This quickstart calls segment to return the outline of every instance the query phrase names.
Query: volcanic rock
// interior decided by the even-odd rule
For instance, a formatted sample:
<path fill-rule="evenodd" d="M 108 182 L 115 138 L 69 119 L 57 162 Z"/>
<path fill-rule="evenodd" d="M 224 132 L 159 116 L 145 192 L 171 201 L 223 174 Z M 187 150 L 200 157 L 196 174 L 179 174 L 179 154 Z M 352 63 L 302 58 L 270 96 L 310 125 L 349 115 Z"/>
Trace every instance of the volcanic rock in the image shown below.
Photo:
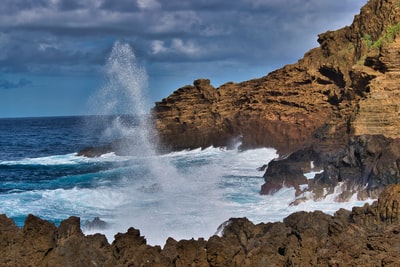
<path fill-rule="evenodd" d="M 131 150 L 132 146 L 132 140 L 128 138 L 121 138 L 123 139 L 118 139 L 113 141 L 113 142 L 102 145 L 96 146 L 92 146 L 86 147 L 78 151 L 77 156 L 82 156 L 92 158 L 101 156 L 108 153 L 114 153 L 117 155 L 125 156 L 134 152 Z"/>
<path fill-rule="evenodd" d="M 193 86 L 188 85 L 177 90 L 168 97 L 157 103 L 153 110 L 156 128 L 164 145 L 176 149 L 228 145 L 236 138 L 241 137 L 243 147 L 267 146 L 277 148 L 281 153 L 294 151 L 308 143 L 331 146 L 335 144 L 346 145 L 348 135 L 381 135 L 392 138 L 400 138 L 400 123 L 398 119 L 400 110 L 399 88 L 400 54 L 400 38 L 396 35 L 400 28 L 400 10 L 396 1 L 371 0 L 361 10 L 360 15 L 355 16 L 353 24 L 336 31 L 329 31 L 318 36 L 320 46 L 309 51 L 297 63 L 285 66 L 261 78 L 239 83 L 227 83 L 215 89 L 207 78 L 194 81 Z M 371 44 L 372 40 L 381 45 Z"/>
<path fill-rule="evenodd" d="M 306 184 L 307 188 L 303 191 L 313 192 L 315 199 L 320 199 L 333 192 L 334 188 L 340 185 L 341 194 L 337 197 L 337 201 L 346 201 L 356 193 L 359 199 L 376 198 L 386 185 L 400 183 L 400 139 L 393 139 L 387 138 L 381 135 L 363 135 L 349 138 L 348 143 L 343 147 L 339 148 L 333 152 L 318 151 L 313 148 L 304 149 L 297 151 L 286 158 L 270 162 L 264 175 L 265 183 L 261 189 L 261 194 L 271 194 L 275 192 L 270 189 L 271 185 L 280 185 L 279 189 L 284 186 L 298 188 L 301 184 Z M 314 179 L 306 181 L 302 178 L 304 174 L 311 171 L 317 171 Z M 302 198 L 301 192 L 298 192 L 299 197 Z M 324 190 L 326 195 L 321 195 Z M 310 166 L 312 161 L 313 169 Z"/>
<path fill-rule="evenodd" d="M 370 0 L 355 17 L 351 25 L 335 31 L 328 31 L 318 36 L 319 47 L 310 50 L 297 63 L 285 66 L 261 78 L 238 83 L 226 83 L 215 89 L 207 79 L 196 80 L 193 85 L 182 87 L 166 98 L 154 105 L 153 116 L 162 144 L 168 149 L 182 149 L 213 146 L 228 146 L 240 139 L 243 149 L 257 147 L 272 147 L 278 150 L 280 158 L 269 163 L 264 176 L 265 182 L 260 193 L 273 193 L 284 185 L 298 187 L 298 183 L 310 183 L 311 190 L 332 189 L 343 182 L 342 202 L 358 191 L 360 199 L 378 195 L 385 185 L 399 182 L 400 92 L 400 8 L 397 0 Z M 310 181 L 304 181 L 304 166 L 311 165 L 306 158 L 287 156 L 301 154 L 306 157 L 304 150 L 312 151 L 313 161 L 318 162 L 323 172 Z M 375 151 L 370 150 L 375 145 Z"/>
<path fill-rule="evenodd" d="M 96 217 L 91 221 L 86 221 L 84 225 L 85 229 L 92 230 L 94 229 L 101 230 L 107 229 L 109 226 L 106 222 L 102 220 L 98 217 Z"/>
<path fill-rule="evenodd" d="M 80 218 L 71 216 L 57 227 L 53 224 L 31 215 L 28 216 L 22 229 L 18 228 L 13 221 L 4 215 L 0 215 L 0 266 L 163 266 L 200 266 L 204 267 L 215 266 L 284 266 L 397 266 L 400 262 L 400 185 L 388 185 L 381 194 L 377 202 L 348 210 L 340 209 L 332 216 L 319 211 L 293 213 L 280 222 L 254 224 L 246 218 L 232 218 L 223 224 L 224 229 L 219 236 L 215 235 L 206 240 L 202 238 L 176 241 L 172 238 L 168 239 L 164 247 L 148 245 L 139 230 L 130 227 L 126 233 L 116 233 L 114 242 L 110 245 L 104 235 L 98 234 L 85 236 L 80 229 Z"/>

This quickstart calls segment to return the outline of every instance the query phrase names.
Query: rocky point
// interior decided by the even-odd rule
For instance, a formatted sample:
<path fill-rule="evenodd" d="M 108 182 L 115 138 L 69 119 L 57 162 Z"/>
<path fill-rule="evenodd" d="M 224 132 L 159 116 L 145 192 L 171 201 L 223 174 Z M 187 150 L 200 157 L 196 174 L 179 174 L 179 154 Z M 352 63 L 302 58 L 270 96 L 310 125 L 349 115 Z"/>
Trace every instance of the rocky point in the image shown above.
<path fill-rule="evenodd" d="M 261 78 L 239 83 L 227 83 L 215 89 L 207 79 L 196 80 L 193 85 L 182 87 L 155 105 L 153 112 L 155 123 L 161 142 L 166 149 L 182 149 L 213 146 L 230 146 L 240 138 L 243 149 L 263 146 L 276 148 L 281 157 L 269 163 L 265 175 L 265 183 L 261 190 L 262 195 L 272 193 L 284 186 L 296 186 L 300 183 L 309 183 L 309 188 L 316 193 L 323 188 L 331 189 L 340 184 L 344 192 L 341 201 L 357 192 L 360 198 L 375 197 L 386 185 L 400 182 L 400 157 L 399 152 L 400 122 L 400 6 L 397 0 L 370 0 L 355 17 L 352 24 L 336 31 L 329 31 L 318 36 L 320 46 L 309 51 L 297 63 L 285 66 Z M 303 174 L 309 170 L 311 160 L 320 174 L 309 182 Z"/>

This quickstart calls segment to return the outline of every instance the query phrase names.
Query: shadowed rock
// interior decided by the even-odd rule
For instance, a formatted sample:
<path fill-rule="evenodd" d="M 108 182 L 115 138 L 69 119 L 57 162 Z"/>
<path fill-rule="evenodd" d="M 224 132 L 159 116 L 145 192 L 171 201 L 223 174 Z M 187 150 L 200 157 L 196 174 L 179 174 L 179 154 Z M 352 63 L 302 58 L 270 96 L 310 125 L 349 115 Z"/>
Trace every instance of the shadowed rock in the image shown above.
<path fill-rule="evenodd" d="M 109 228 L 109 226 L 106 222 L 102 220 L 98 217 L 96 217 L 91 221 L 86 221 L 84 225 L 85 229 L 92 230 L 96 229 L 99 230 L 103 230 Z"/>

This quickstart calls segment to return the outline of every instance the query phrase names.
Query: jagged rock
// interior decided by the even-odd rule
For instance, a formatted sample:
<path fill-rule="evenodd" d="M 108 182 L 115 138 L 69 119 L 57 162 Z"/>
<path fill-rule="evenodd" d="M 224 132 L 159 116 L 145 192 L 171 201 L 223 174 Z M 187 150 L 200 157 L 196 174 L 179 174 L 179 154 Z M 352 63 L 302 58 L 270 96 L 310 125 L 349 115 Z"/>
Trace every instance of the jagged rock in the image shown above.
<path fill-rule="evenodd" d="M 85 229 L 91 230 L 95 229 L 99 230 L 103 230 L 109 228 L 109 226 L 106 222 L 102 220 L 98 217 L 96 217 L 91 221 L 86 221 L 84 225 Z"/>
<path fill-rule="evenodd" d="M 299 150 L 286 158 L 270 162 L 264 175 L 265 183 L 261 189 L 261 194 L 269 194 L 274 192 L 270 188 L 275 189 L 271 185 L 276 185 L 277 189 L 281 189 L 282 185 L 298 188 L 302 183 L 307 185 L 306 191 L 313 192 L 316 200 L 320 199 L 333 192 L 334 187 L 341 185 L 342 194 L 338 196 L 337 201 L 347 201 L 356 193 L 360 199 L 372 198 L 376 198 L 379 194 L 387 185 L 400 183 L 400 139 L 391 139 L 380 135 L 376 136 L 368 136 L 364 135 L 350 138 L 347 144 L 329 152 L 316 150 L 316 147 L 307 149 Z M 310 171 L 310 162 L 313 162 L 314 171 L 324 170 L 315 175 L 314 179 L 305 182 L 303 174 Z M 293 204 L 301 202 L 302 195 L 299 191 L 298 195 L 300 199 Z"/>
<path fill-rule="evenodd" d="M 12 220 L 0 214 L 0 266 L 172 266 L 288 266 L 397 266 L 400 260 L 400 226 L 399 221 L 400 185 L 388 185 L 375 203 L 353 208 L 351 212 L 340 208 L 332 217 L 319 211 L 311 212 L 298 212 L 290 215 L 281 222 L 254 224 L 246 218 L 231 218 L 225 223 L 221 236 L 214 235 L 207 240 L 203 238 L 177 241 L 172 238 L 168 239 L 163 249 L 158 246 L 147 245 L 145 239 L 137 229 L 131 228 L 125 233 L 118 233 L 110 246 L 104 235 L 97 234 L 85 236 L 80 229 L 80 218 L 72 217 L 62 222 L 58 228 L 51 223 L 29 215 L 22 229 L 17 228 Z"/>
<path fill-rule="evenodd" d="M 392 43 L 384 45 L 377 56 L 377 61 L 383 73 L 380 73 L 370 81 L 366 87 L 369 92 L 365 98 L 361 99 L 355 112 L 352 124 L 355 135 L 362 135 L 366 134 L 373 135 L 383 135 L 390 138 L 400 138 L 400 124 L 399 120 L 400 114 L 400 67 L 398 62 L 400 61 L 400 38 L 396 38 Z"/>
<path fill-rule="evenodd" d="M 117 266 L 157 266 L 159 263 L 159 266 L 163 266 L 162 263 L 165 262 L 165 258 L 161 254 L 161 248 L 158 246 L 153 247 L 146 244 L 146 239 L 142 236 L 140 236 L 140 231 L 131 227 L 128 229 L 127 233 L 119 233 L 115 235 L 115 239 L 111 246 L 111 250 L 114 257 L 119 265 Z"/>
<path fill-rule="evenodd" d="M 378 203 L 378 215 L 380 220 L 391 224 L 396 223 L 397 225 L 400 221 L 400 185 L 396 184 L 397 185 L 391 185 L 387 186 L 380 196 Z"/>
<path fill-rule="evenodd" d="M 320 166 L 319 160 L 320 160 L 319 156 L 312 148 L 308 148 L 297 151 L 293 153 L 283 160 L 274 160 L 269 163 L 266 169 L 264 176 L 265 182 L 262 186 L 260 194 L 272 194 L 284 187 L 293 187 L 297 190 L 300 190 L 300 186 L 308 183 L 307 179 L 303 174 L 309 172 L 312 170 L 319 170 Z"/>

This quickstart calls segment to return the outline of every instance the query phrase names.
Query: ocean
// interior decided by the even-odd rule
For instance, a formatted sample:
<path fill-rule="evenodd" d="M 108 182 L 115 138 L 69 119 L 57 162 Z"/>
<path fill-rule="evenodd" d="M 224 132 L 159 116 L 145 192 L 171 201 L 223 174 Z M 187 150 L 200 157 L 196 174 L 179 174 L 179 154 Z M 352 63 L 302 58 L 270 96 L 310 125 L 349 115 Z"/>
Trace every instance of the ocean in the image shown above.
<path fill-rule="evenodd" d="M 273 148 L 263 148 L 241 151 L 239 143 L 232 149 L 217 147 L 179 151 L 161 154 L 157 151 L 147 114 L 149 109 L 146 98 L 147 75 L 144 69 L 137 64 L 133 51 L 129 45 L 117 42 L 114 46 L 106 65 L 107 82 L 88 102 L 93 102 L 93 116 L 22 118 L 0 118 L 0 212 L 14 219 L 18 226 L 23 226 L 27 214 L 33 214 L 56 224 L 70 216 L 80 216 L 84 234 L 104 233 L 110 242 L 118 232 L 126 232 L 129 227 L 138 228 L 150 244 L 163 245 L 168 237 L 178 239 L 207 238 L 216 233 L 222 223 L 232 217 L 246 217 L 255 223 L 279 221 L 293 212 L 320 210 L 332 214 L 340 208 L 350 209 L 354 206 L 361 206 L 373 200 L 359 201 L 355 197 L 345 203 L 334 202 L 338 191 L 317 202 L 311 199 L 296 206 L 290 204 L 295 200 L 295 189 L 286 187 L 271 196 L 259 195 L 260 189 L 264 181 L 263 172 L 256 170 L 278 156 Z M 94 159 L 76 155 L 78 151 L 89 146 L 99 146 L 120 138 L 128 138 L 128 145 L 125 149 L 131 153 L 123 157 L 110 152 Z M 108 224 L 106 229 L 94 229 L 84 225 L 97 217 Z M 128 117 L 109 114 L 130 114 Z M 313 174 L 305 174 L 311 178 Z"/>
<path fill-rule="evenodd" d="M 334 201 L 334 194 L 323 201 L 316 202 L 311 200 L 296 206 L 289 205 L 295 198 L 295 191 L 290 188 L 284 188 L 272 196 L 259 195 L 264 173 L 256 170 L 277 156 L 276 151 L 270 148 L 264 148 L 242 151 L 237 149 L 211 148 L 180 151 L 164 154 L 139 154 L 128 156 L 117 156 L 113 152 L 96 158 L 77 156 L 79 150 L 89 145 L 100 145 L 103 141 L 104 132 L 108 136 L 110 122 L 119 118 L 114 117 L 86 116 L 88 117 L 63 117 L 0 119 L 0 212 L 14 219 L 18 226 L 23 226 L 24 220 L 29 212 L 57 224 L 70 216 L 80 216 L 84 233 L 103 232 L 111 241 L 117 232 L 124 232 L 131 226 L 140 229 L 150 244 L 163 244 L 169 236 L 179 239 L 186 239 L 202 237 L 207 238 L 216 233 L 219 225 L 231 217 L 247 217 L 255 223 L 280 221 L 292 212 L 303 210 L 322 210 L 331 214 L 341 207 L 349 209 L 365 204 L 355 199 L 346 203 L 338 203 Z M 109 229 L 85 229 L 84 223 L 97 217 L 108 223 Z"/>

